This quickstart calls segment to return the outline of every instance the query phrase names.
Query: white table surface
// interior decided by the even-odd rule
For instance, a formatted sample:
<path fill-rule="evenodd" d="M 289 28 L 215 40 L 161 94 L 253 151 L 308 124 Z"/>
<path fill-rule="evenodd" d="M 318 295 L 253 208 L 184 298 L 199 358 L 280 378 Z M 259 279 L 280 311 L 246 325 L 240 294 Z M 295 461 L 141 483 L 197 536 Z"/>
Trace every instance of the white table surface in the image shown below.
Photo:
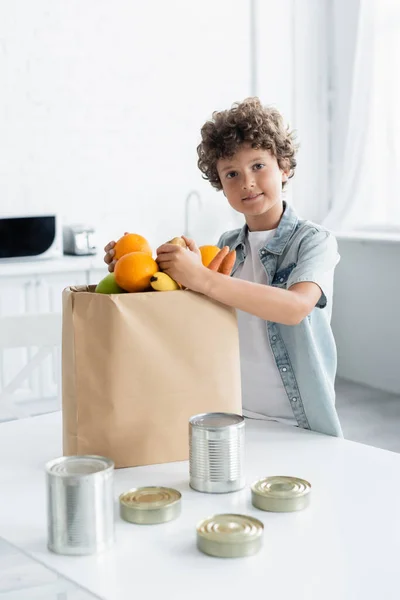
<path fill-rule="evenodd" d="M 99 598 L 51 569 L 27 554 L 22 550 L 11 544 L 0 537 L 0 599 L 6 600 L 98 600 Z"/>
<path fill-rule="evenodd" d="M 265 422 L 246 422 L 246 474 L 248 483 L 267 475 L 295 475 L 309 480 L 313 486 L 311 507 L 299 513 L 275 514 L 259 511 L 251 506 L 249 488 L 233 494 L 209 495 L 193 492 L 188 485 L 188 466 L 187 462 L 119 470 L 115 474 L 115 497 L 131 487 L 145 485 L 166 485 L 179 489 L 183 496 L 182 516 L 178 519 L 163 525 L 139 526 L 126 523 L 116 517 L 116 546 L 103 555 L 84 557 L 64 557 L 50 553 L 46 547 L 46 510 L 44 464 L 61 454 L 61 414 L 55 414 L 0 424 L 0 535 L 47 565 L 106 600 L 132 598 L 199 599 L 260 597 L 277 600 L 397 600 L 400 596 L 400 455 L 366 446 Z M 195 526 L 202 518 L 220 512 L 246 513 L 258 517 L 265 525 L 264 547 L 256 556 L 243 559 L 216 559 L 201 554 L 195 546 Z"/>

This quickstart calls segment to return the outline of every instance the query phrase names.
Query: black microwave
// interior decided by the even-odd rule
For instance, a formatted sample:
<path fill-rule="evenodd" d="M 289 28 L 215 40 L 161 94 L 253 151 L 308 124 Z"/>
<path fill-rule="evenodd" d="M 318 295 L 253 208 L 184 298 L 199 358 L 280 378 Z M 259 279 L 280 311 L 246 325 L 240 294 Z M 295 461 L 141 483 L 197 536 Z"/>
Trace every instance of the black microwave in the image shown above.
<path fill-rule="evenodd" d="M 37 215 L 33 216 L 24 216 L 0 217 L 0 259 L 39 259 L 54 258 L 62 256 L 63 250 L 62 227 L 57 215 Z"/>

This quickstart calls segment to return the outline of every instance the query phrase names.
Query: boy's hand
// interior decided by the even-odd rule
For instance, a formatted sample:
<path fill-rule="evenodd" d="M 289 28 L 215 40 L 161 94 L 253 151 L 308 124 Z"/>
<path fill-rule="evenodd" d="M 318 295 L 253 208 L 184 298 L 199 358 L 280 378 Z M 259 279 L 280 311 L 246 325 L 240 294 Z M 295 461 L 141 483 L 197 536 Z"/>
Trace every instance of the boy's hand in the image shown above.
<path fill-rule="evenodd" d="M 104 262 L 108 265 L 108 271 L 113 273 L 116 262 L 114 258 L 115 254 L 114 247 L 116 242 L 114 241 L 110 241 L 104 248 L 105 254 L 104 258 Z"/>
<path fill-rule="evenodd" d="M 161 270 L 165 272 L 176 281 L 180 283 L 182 286 L 194 291 L 201 292 L 209 270 L 202 264 L 201 254 L 197 246 L 193 240 L 182 236 L 187 245 L 187 249 L 173 244 L 164 244 L 157 249 L 157 258 L 156 260 L 159 265 Z"/>
<path fill-rule="evenodd" d="M 182 239 L 184 240 L 186 244 L 188 249 L 192 252 L 193 252 L 199 256 L 201 261 L 201 253 L 199 249 L 194 240 L 182 235 Z"/>
<path fill-rule="evenodd" d="M 116 262 L 117 262 L 115 258 L 114 259 L 115 253 L 114 249 L 116 242 L 114 241 L 110 241 L 104 248 L 105 254 L 104 258 L 104 262 L 108 265 L 108 268 L 109 272 L 113 272 L 115 267 Z M 129 232 L 125 232 L 124 235 L 125 235 Z"/>

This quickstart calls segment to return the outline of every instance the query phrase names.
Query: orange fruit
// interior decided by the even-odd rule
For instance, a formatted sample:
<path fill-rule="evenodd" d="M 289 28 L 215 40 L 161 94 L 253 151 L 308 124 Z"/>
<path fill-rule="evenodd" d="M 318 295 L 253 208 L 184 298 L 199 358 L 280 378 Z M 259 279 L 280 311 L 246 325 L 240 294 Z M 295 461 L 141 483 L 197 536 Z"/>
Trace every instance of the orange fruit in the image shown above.
<path fill-rule="evenodd" d="M 212 245 L 204 245 L 199 247 L 200 253 L 201 253 L 202 261 L 203 265 L 207 267 L 219 252 L 220 248 L 216 246 Z"/>
<path fill-rule="evenodd" d="M 123 256 L 129 253 L 136 252 L 142 252 L 152 256 L 152 251 L 150 246 L 146 239 L 142 236 L 138 234 L 132 233 L 127 233 L 119 239 L 116 243 L 114 248 L 115 252 L 115 258 L 118 260 Z"/>
<path fill-rule="evenodd" d="M 150 280 L 153 275 L 159 271 L 158 265 L 154 259 L 145 252 L 135 252 L 124 255 L 116 262 L 114 272 L 116 282 L 122 289 L 128 292 L 143 292 L 150 288 Z"/>

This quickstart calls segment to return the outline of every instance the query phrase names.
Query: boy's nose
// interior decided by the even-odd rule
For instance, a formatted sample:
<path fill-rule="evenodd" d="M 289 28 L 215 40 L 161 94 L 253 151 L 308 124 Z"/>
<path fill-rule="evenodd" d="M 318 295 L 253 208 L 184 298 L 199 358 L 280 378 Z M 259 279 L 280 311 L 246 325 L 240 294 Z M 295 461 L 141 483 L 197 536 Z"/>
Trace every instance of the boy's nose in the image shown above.
<path fill-rule="evenodd" d="M 248 190 L 254 187 L 254 180 L 252 176 L 246 176 L 243 181 L 243 188 L 244 190 Z"/>

